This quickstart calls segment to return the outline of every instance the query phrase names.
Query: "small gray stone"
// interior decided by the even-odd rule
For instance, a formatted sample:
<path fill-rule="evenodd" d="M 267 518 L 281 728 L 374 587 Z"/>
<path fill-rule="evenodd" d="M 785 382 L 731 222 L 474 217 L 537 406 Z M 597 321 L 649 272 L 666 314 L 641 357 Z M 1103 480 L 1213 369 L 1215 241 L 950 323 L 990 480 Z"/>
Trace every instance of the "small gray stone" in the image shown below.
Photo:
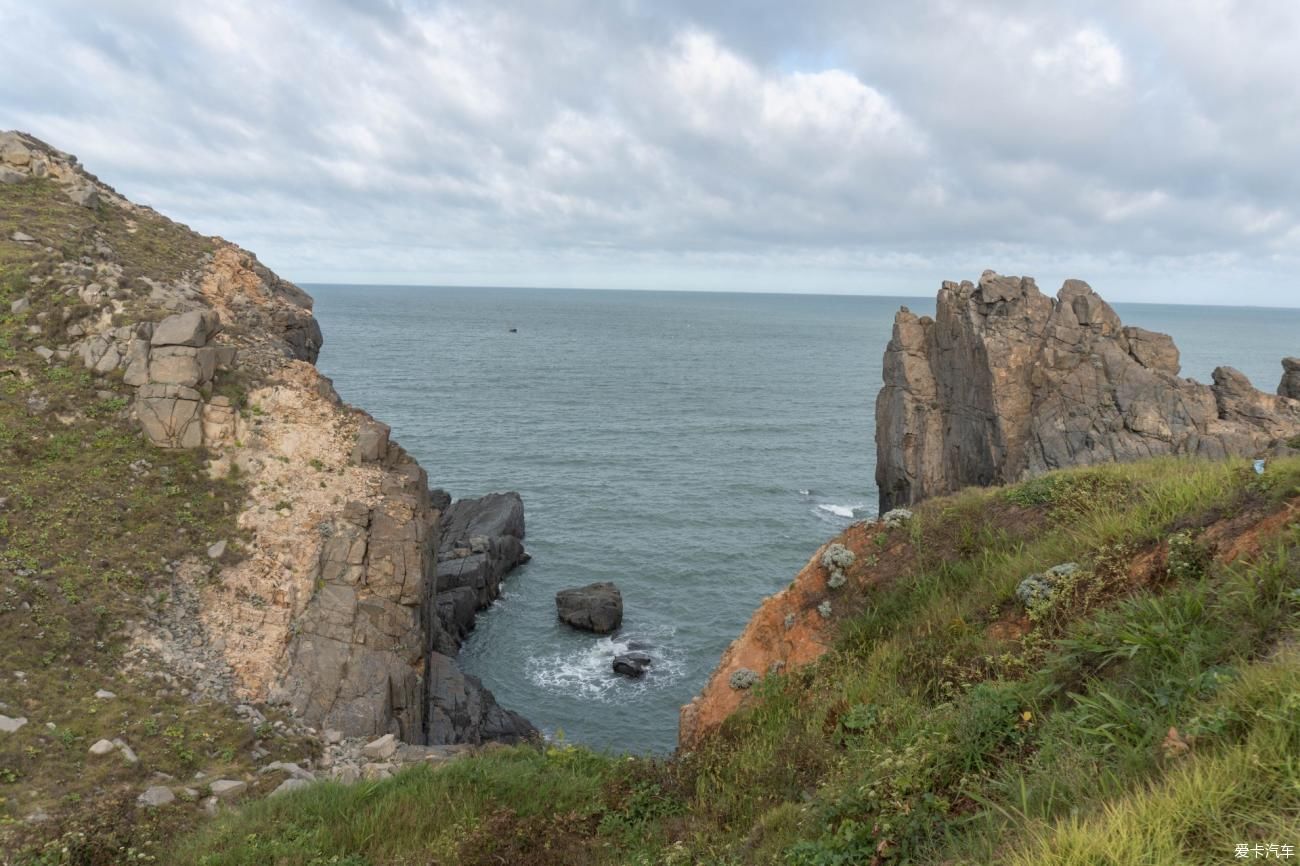
<path fill-rule="evenodd" d="M 14 231 L 10 237 L 11 241 L 22 243 L 35 243 L 37 239 L 21 231 Z"/>
<path fill-rule="evenodd" d="M 226 552 L 228 544 L 227 540 L 222 539 L 207 547 L 207 554 L 210 559 L 219 560 Z"/>
<path fill-rule="evenodd" d="M 24 297 L 11 302 L 11 312 L 15 315 L 21 314 L 30 308 L 30 302 L 28 298 Z"/>
<path fill-rule="evenodd" d="M 169 788 L 164 786 L 152 786 L 138 797 L 137 802 L 142 806 L 153 808 L 169 804 L 175 801 L 175 796 Z"/>
<path fill-rule="evenodd" d="M 274 796 L 304 788 L 311 784 L 308 780 L 296 777 L 287 779 L 284 781 L 272 791 L 270 796 Z"/>
<path fill-rule="evenodd" d="M 94 696 L 98 699 L 114 699 L 117 697 L 115 693 L 105 689 L 100 689 L 96 691 Z"/>
<path fill-rule="evenodd" d="M 6 166 L 0 166 L 0 185 L 7 185 L 19 183 L 27 179 L 27 175 Z"/>
<path fill-rule="evenodd" d="M 130 764 L 134 764 L 138 763 L 139 759 L 135 752 L 125 741 L 120 738 L 115 738 L 111 741 L 118 749 L 126 763 Z"/>
<path fill-rule="evenodd" d="M 103 756 L 113 752 L 116 748 L 112 742 L 106 739 L 100 739 L 89 748 L 89 754 L 96 756 Z"/>
<path fill-rule="evenodd" d="M 48 362 L 55 354 L 55 352 L 47 347 L 43 346 L 37 346 L 33 351 L 44 360 Z"/>
<path fill-rule="evenodd" d="M 71 201 L 79 206 L 90 209 L 94 209 L 99 204 L 99 197 L 95 188 L 87 183 L 70 187 L 66 190 L 66 194 Z"/>
<path fill-rule="evenodd" d="M 311 772 L 302 768 L 295 763 L 275 761 L 259 769 L 257 774 L 262 775 L 273 772 L 283 772 L 294 778 L 306 781 L 314 781 L 315 777 Z"/>
<path fill-rule="evenodd" d="M 222 779 L 211 783 L 209 787 L 214 797 L 222 800 L 235 798 L 244 792 L 247 788 L 247 783 L 242 781 Z"/>
<path fill-rule="evenodd" d="M 362 753 L 368 760 L 385 760 L 393 755 L 397 749 L 396 738 L 391 734 L 387 734 L 363 746 Z"/>
<path fill-rule="evenodd" d="M 374 763 L 365 765 L 362 769 L 362 777 L 368 781 L 377 781 L 390 778 L 393 774 L 396 765 L 389 763 Z"/>
<path fill-rule="evenodd" d="M 7 733 L 14 733 L 27 724 L 28 720 L 24 717 L 12 718 L 5 715 L 0 715 L 0 732 Z"/>
<path fill-rule="evenodd" d="M 344 737 L 344 735 L 342 731 L 335 729 L 326 729 L 323 733 L 323 737 L 326 743 L 333 745 L 341 743 Z"/>

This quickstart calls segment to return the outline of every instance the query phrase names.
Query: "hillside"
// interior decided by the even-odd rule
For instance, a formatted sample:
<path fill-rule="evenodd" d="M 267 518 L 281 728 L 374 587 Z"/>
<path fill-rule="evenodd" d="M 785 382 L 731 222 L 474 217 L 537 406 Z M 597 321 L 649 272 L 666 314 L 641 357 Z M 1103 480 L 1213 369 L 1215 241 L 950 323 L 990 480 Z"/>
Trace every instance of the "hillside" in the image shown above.
<path fill-rule="evenodd" d="M 22 133 L 0 133 L 0 847 L 4 862 L 155 862 L 158 841 L 246 799 L 317 778 L 381 778 L 407 762 L 446 760 L 489 738 L 513 739 L 530 728 L 442 653 L 459 646 L 433 611 L 441 511 L 448 503 L 432 499 L 426 473 L 369 414 L 344 404 L 314 365 L 322 340 L 308 296 L 231 242 L 201 235 L 127 199 L 86 171 L 74 157 Z M 384 734 L 401 740 L 401 748 L 362 749 Z"/>
<path fill-rule="evenodd" d="M 1300 457 L 1272 461 L 1260 476 L 1244 461 L 1159 460 L 1057 472 L 1013 487 L 971 490 L 919 504 L 908 521 L 856 525 L 835 540 L 854 555 L 836 589 L 817 555 L 776 605 L 797 597 L 802 615 L 817 617 L 821 656 L 759 674 L 730 714 L 667 762 L 597 755 L 572 745 L 503 749 L 432 771 L 420 767 L 369 787 L 322 785 L 224 817 L 175 853 L 182 864 L 562 864 L 585 863 L 714 864 L 1177 864 L 1226 862 L 1240 845 L 1295 845 L 1300 808 Z"/>

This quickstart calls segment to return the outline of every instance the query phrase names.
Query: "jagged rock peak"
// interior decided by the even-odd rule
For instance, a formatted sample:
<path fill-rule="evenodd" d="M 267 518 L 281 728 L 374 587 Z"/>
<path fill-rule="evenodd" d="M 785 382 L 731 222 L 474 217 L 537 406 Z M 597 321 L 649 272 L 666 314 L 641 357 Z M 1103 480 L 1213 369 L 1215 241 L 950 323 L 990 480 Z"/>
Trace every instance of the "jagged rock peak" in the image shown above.
<path fill-rule="evenodd" d="M 1260 392 L 1239 372 L 1226 366 L 1214 370 L 1212 386 L 1181 378 L 1179 353 L 1170 336 L 1123 324 L 1113 309 L 1084 281 L 1067 279 L 1054 300 L 1042 293 L 1031 277 L 1004 276 L 986 270 L 977 282 L 945 282 L 938 294 L 934 319 L 901 308 L 883 362 L 883 386 L 876 400 L 877 481 L 882 511 L 969 486 L 1005 483 L 1066 466 L 1138 459 L 1161 454 L 1184 454 L 1216 457 L 1259 453 L 1300 432 L 1300 361 L 1287 358 L 1277 396 Z"/>

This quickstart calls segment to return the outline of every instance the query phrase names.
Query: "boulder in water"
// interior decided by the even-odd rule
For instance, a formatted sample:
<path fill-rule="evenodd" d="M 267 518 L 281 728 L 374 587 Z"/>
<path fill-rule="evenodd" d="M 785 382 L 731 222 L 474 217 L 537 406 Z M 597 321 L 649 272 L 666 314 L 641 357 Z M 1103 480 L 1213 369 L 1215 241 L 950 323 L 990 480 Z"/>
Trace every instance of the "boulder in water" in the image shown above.
<path fill-rule="evenodd" d="M 556 594 L 557 613 L 560 619 L 567 624 L 576 628 L 603 634 L 614 631 L 621 624 L 623 612 L 621 593 L 612 582 L 598 582 L 586 586 L 562 590 Z"/>
<path fill-rule="evenodd" d="M 615 657 L 612 664 L 614 672 L 632 678 L 639 678 L 644 675 L 648 668 L 652 665 L 653 661 L 649 654 L 639 651 L 629 651 Z"/>

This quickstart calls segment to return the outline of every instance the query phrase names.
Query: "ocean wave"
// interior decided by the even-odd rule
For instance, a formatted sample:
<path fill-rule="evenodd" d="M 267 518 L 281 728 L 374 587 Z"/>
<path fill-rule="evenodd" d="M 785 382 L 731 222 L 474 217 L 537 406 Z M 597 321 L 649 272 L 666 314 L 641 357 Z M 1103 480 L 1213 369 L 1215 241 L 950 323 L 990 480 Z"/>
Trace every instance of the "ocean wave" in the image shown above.
<path fill-rule="evenodd" d="M 854 517 L 857 511 L 866 507 L 862 504 L 856 505 L 842 505 L 830 503 L 823 503 L 816 505 L 816 510 L 818 510 L 838 517 L 850 519 Z"/>
<path fill-rule="evenodd" d="M 615 702 L 626 699 L 630 695 L 663 688 L 681 679 L 684 672 L 683 660 L 669 642 L 676 629 L 667 627 L 594 638 L 586 645 L 566 647 L 559 652 L 529 658 L 525 664 L 526 675 L 533 684 L 549 692 L 604 702 Z M 653 664 L 641 679 L 631 679 L 612 672 L 614 656 L 639 648 L 653 656 Z"/>

